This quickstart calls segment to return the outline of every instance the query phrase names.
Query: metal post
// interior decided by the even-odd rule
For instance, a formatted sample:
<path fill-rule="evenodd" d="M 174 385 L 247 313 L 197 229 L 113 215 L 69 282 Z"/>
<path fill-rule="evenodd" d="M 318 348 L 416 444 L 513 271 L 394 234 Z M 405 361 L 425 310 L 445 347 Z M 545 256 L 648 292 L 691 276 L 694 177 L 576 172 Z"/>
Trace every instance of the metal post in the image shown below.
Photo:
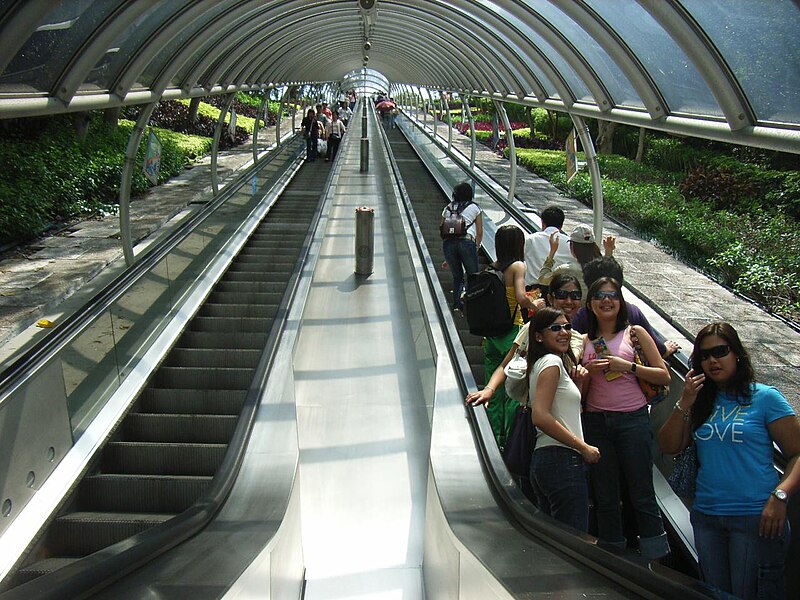
<path fill-rule="evenodd" d="M 517 169 L 516 154 L 513 133 L 508 116 L 503 103 L 497 100 L 493 100 L 497 111 L 499 112 L 503 121 L 506 132 L 506 139 L 509 150 L 509 157 L 511 169 L 510 172 L 510 182 L 508 194 L 508 201 L 512 203 L 515 195 Z"/>
<path fill-rule="evenodd" d="M 235 97 L 235 93 L 231 93 L 220 112 L 219 118 L 214 133 L 211 157 L 211 176 L 213 196 L 216 197 L 219 193 L 219 186 L 217 169 L 219 144 L 226 114 L 227 114 L 232 104 Z"/>
<path fill-rule="evenodd" d="M 267 90 L 257 113 L 254 125 L 252 146 L 254 163 L 258 161 L 258 145 L 257 141 L 260 127 L 259 126 L 261 115 L 264 114 L 264 124 L 266 129 L 268 126 L 268 103 L 269 91 Z"/>
<path fill-rule="evenodd" d="M 363 206 L 356 209 L 355 248 L 355 274 L 365 276 L 373 273 L 374 251 L 374 208 Z"/>
<path fill-rule="evenodd" d="M 286 85 L 286 89 L 281 97 L 277 118 L 276 125 L 276 146 L 280 146 L 281 140 L 281 126 L 280 128 L 283 113 L 286 104 L 286 100 L 289 93 L 290 87 Z M 294 132 L 294 117 L 293 115 L 292 131 Z"/>
<path fill-rule="evenodd" d="M 442 110 L 447 112 L 447 120 L 448 136 L 447 140 L 448 148 L 448 152 L 452 152 L 452 125 L 450 111 L 449 107 L 450 105 L 449 101 L 442 95 L 446 92 L 440 92 L 440 98 L 442 98 Z"/>
<path fill-rule="evenodd" d="M 476 156 L 476 136 L 474 120 L 469 103 L 469 97 L 465 97 L 466 103 L 466 113 L 469 121 L 470 129 L 471 142 L 470 163 L 470 169 L 474 170 L 475 166 Z"/>
<path fill-rule="evenodd" d="M 158 102 L 154 102 L 143 107 L 132 132 L 129 137 L 121 176 L 119 198 L 120 237 L 124 258 L 127 266 L 131 266 L 134 262 L 135 258 L 132 246 L 132 238 L 130 224 L 130 195 L 132 175 L 136 157 L 143 133 Z"/>
<path fill-rule="evenodd" d="M 604 203 L 600 171 L 595 149 L 588 127 L 582 117 L 573 114 L 569 114 L 577 131 L 585 156 L 592 186 L 593 208 L 593 226 L 595 239 L 600 247 L 602 247 L 603 223 Z"/>

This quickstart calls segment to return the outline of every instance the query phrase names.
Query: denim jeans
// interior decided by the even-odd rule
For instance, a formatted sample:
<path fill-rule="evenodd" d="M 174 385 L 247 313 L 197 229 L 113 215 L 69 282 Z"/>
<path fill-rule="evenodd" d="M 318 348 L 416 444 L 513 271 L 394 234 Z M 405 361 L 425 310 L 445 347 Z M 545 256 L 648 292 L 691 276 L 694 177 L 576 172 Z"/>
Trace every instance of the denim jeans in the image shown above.
<path fill-rule="evenodd" d="M 465 271 L 467 279 L 472 274 L 477 273 L 479 268 L 477 247 L 475 241 L 466 237 L 464 238 L 457 238 L 445 239 L 443 242 L 443 251 L 453 277 L 453 304 L 454 308 L 463 308 L 463 303 L 461 299 L 461 295 L 464 290 L 465 284 Z"/>
<path fill-rule="evenodd" d="M 784 535 L 779 538 L 762 538 L 758 534 L 761 515 L 713 516 L 693 510 L 691 516 L 696 548 L 699 556 L 701 574 L 704 581 L 715 589 L 746 600 L 785 600 L 784 564 L 790 541 L 789 522 L 785 524 Z"/>
<path fill-rule="evenodd" d="M 586 532 L 588 527 L 588 487 L 586 475 L 586 466 L 581 455 L 574 450 L 559 446 L 548 446 L 534 451 L 531 467 L 531 482 L 536 495 L 539 507 L 543 512 L 579 531 Z"/>
<path fill-rule="evenodd" d="M 668 553 L 669 549 L 654 491 L 652 476 L 652 448 L 653 438 L 647 407 L 631 412 L 584 412 L 583 417 L 584 436 L 587 443 L 598 447 L 601 457 L 599 462 L 590 466 L 590 476 L 598 525 L 598 543 L 623 549 L 627 544 L 624 536 L 620 504 L 620 478 L 624 477 L 635 513 L 640 541 L 640 551 L 643 556 L 650 559 L 658 558 Z"/>
<path fill-rule="evenodd" d="M 306 160 L 310 162 L 315 161 L 317 154 L 317 144 L 316 146 L 317 139 L 310 136 L 306 138 L 306 151 L 307 149 Z"/>

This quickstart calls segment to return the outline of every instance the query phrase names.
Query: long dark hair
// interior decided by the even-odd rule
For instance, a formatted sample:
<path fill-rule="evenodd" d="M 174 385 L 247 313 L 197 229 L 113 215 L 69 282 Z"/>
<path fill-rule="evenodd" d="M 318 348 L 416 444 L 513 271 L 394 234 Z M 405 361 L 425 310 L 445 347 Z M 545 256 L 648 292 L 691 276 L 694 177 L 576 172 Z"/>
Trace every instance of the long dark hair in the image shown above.
<path fill-rule="evenodd" d="M 500 226 L 495 235 L 495 247 L 497 258 L 495 265 L 498 268 L 502 267 L 516 261 L 524 261 L 524 246 L 525 240 L 523 231 L 518 226 L 511 224 Z"/>
<path fill-rule="evenodd" d="M 588 320 L 588 326 L 587 333 L 590 340 L 595 339 L 598 335 L 598 322 L 596 317 L 591 308 L 591 302 L 594 295 L 602 287 L 607 284 L 611 284 L 619 294 L 619 311 L 616 319 L 614 332 L 616 333 L 625 328 L 628 324 L 628 316 L 627 307 L 623 297 L 621 285 L 617 280 L 610 277 L 601 277 L 594 282 L 589 288 L 587 293 L 586 304 Z"/>
<path fill-rule="evenodd" d="M 541 342 L 537 341 L 535 333 L 540 332 L 551 325 L 560 317 L 565 316 L 562 310 L 552 307 L 544 307 L 538 311 L 530 321 L 528 333 L 527 370 L 529 375 L 537 360 L 544 356 L 553 353 Z M 577 361 L 574 356 L 570 347 L 561 357 L 566 369 L 569 369 L 577 365 Z"/>
<path fill-rule="evenodd" d="M 581 243 L 570 241 L 572 250 L 579 264 L 583 266 L 592 260 L 602 257 L 602 255 L 598 247 L 595 243 Z"/>
<path fill-rule="evenodd" d="M 750 404 L 752 397 L 752 385 L 755 380 L 755 374 L 749 354 L 742 344 L 737 332 L 733 326 L 726 322 L 713 322 L 702 328 L 696 337 L 691 358 L 691 365 L 696 374 L 703 372 L 699 357 L 703 340 L 711 335 L 723 338 L 737 358 L 737 365 L 736 370 L 729 384 L 729 390 L 735 395 L 737 402 L 742 405 Z M 711 414 L 719 388 L 710 378 L 706 377 L 703 385 L 693 406 L 691 417 L 692 429 L 695 430 L 707 420 Z"/>

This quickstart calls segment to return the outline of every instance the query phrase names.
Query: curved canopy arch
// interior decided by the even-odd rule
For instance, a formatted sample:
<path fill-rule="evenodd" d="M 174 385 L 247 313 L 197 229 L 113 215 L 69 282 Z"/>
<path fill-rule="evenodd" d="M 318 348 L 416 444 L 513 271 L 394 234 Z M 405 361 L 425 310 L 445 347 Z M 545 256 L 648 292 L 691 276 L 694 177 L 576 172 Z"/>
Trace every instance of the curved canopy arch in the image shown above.
<path fill-rule="evenodd" d="M 84 0 L 80 2 L 3 2 L 0 23 L 4 52 L 0 60 L 0 118 L 70 112 L 175 98 L 296 84 L 331 82 L 342 88 L 345 77 L 364 66 L 376 69 L 392 84 L 406 84 L 509 101 L 665 131 L 800 153 L 800 48 L 794 41 L 800 26 L 800 7 L 792 0 L 752 0 L 735 4 L 721 0 L 620 0 L 611 4 L 604 0 L 381 0 L 361 4 L 361 0 Z M 365 89 L 376 82 L 362 79 Z"/>

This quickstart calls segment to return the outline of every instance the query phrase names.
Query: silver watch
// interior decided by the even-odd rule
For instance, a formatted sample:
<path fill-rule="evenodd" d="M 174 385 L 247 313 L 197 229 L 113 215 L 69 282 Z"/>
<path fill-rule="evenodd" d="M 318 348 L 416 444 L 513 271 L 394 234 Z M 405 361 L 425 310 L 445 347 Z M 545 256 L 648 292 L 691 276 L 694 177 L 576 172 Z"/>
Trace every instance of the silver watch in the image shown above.
<path fill-rule="evenodd" d="M 780 501 L 786 503 L 788 500 L 788 494 L 783 490 L 779 488 L 775 488 L 770 494 Z"/>

